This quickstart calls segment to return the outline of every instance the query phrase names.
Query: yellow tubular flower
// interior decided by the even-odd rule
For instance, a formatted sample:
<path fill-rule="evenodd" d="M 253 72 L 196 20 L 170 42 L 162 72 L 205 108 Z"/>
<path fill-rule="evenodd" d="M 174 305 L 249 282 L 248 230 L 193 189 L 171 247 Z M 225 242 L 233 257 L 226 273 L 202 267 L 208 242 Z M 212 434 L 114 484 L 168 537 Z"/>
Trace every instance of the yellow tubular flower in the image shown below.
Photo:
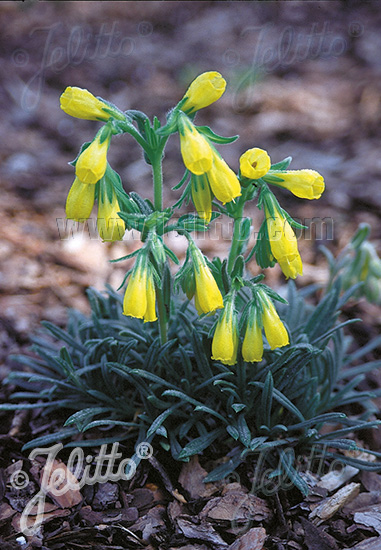
<path fill-rule="evenodd" d="M 206 138 L 200 133 L 197 130 L 190 120 L 183 115 L 180 120 L 181 120 L 179 128 L 181 152 L 184 164 L 189 171 L 196 175 L 200 175 L 208 171 L 212 167 L 213 157 L 213 152 Z"/>
<path fill-rule="evenodd" d="M 154 282 L 152 274 L 145 258 L 138 258 L 137 263 L 130 277 L 123 301 L 123 314 L 129 316 L 144 319 L 144 322 L 152 322 L 157 320 L 156 310 L 155 308 L 156 294 Z"/>
<path fill-rule="evenodd" d="M 236 314 L 234 310 L 234 304 L 231 302 L 227 304 L 218 322 L 212 341 L 212 359 L 220 361 L 224 364 L 229 365 L 234 365 L 237 360 L 238 341 L 239 341 L 236 319 Z"/>
<path fill-rule="evenodd" d="M 97 120 L 108 121 L 111 115 L 103 109 L 111 109 L 105 103 L 98 99 L 92 94 L 88 90 L 77 87 L 67 87 L 60 98 L 60 105 L 62 110 L 66 113 L 77 118 L 89 120 Z"/>
<path fill-rule="evenodd" d="M 144 322 L 152 322 L 157 320 L 156 309 L 156 292 L 154 283 L 152 275 L 150 275 L 147 282 L 147 307 L 144 316 Z"/>
<path fill-rule="evenodd" d="M 214 153 L 213 160 L 213 165 L 207 173 L 207 175 L 211 189 L 215 197 L 224 204 L 241 195 L 241 189 L 239 181 L 236 175 L 223 159 L 216 153 Z"/>
<path fill-rule="evenodd" d="M 263 308 L 263 312 L 262 321 L 266 337 L 271 349 L 273 349 L 285 346 L 289 344 L 289 339 L 287 331 L 278 314 L 273 304 L 266 294 L 261 293 Z"/>
<path fill-rule="evenodd" d="M 75 169 L 76 171 L 76 176 L 84 183 L 91 184 L 95 184 L 102 178 L 105 173 L 107 165 L 107 153 L 109 146 L 111 137 L 109 135 L 101 144 L 100 139 L 100 134 L 93 141 L 80 155 L 77 161 Z"/>
<path fill-rule="evenodd" d="M 249 319 L 245 333 L 242 348 L 242 354 L 244 361 L 249 362 L 261 362 L 263 355 L 263 347 L 262 330 L 255 313 L 254 318 Z"/>
<path fill-rule="evenodd" d="M 211 219 L 212 213 L 212 196 L 208 181 L 204 175 L 200 176 L 193 175 L 191 182 L 191 190 L 192 200 L 197 211 L 199 217 L 209 223 Z"/>
<path fill-rule="evenodd" d="M 262 177 L 270 170 L 271 164 L 271 160 L 268 154 L 265 150 L 258 148 L 253 148 L 246 151 L 240 158 L 240 170 L 242 175 L 247 178 L 252 179 L 257 179 Z"/>
<path fill-rule="evenodd" d="M 130 277 L 124 298 L 123 307 L 123 314 L 129 316 L 140 318 L 144 318 L 147 310 L 147 268 L 140 262 L 133 271 Z"/>
<path fill-rule="evenodd" d="M 125 223 L 118 215 L 120 208 L 116 195 L 113 194 L 112 202 L 110 202 L 106 191 L 104 191 L 103 195 L 99 200 L 97 226 L 98 232 L 102 240 L 110 242 L 123 239 L 125 231 Z"/>
<path fill-rule="evenodd" d="M 302 262 L 298 250 L 296 237 L 294 232 L 288 221 L 279 211 L 275 211 L 275 215 L 271 216 L 265 205 L 265 211 L 269 240 L 272 254 L 279 264 L 286 277 L 296 278 L 297 275 L 302 275 Z"/>
<path fill-rule="evenodd" d="M 203 259 L 200 254 L 200 260 L 195 267 L 196 294 L 198 305 L 201 311 L 206 314 L 207 313 L 214 312 L 216 309 L 223 308 L 223 298 L 215 280 L 210 270 Z"/>
<path fill-rule="evenodd" d="M 280 187 L 285 188 L 292 192 L 297 197 L 311 200 L 320 198 L 325 188 L 324 179 L 317 171 L 308 169 L 302 170 L 292 170 L 277 172 L 271 172 L 271 176 L 275 176 L 284 180 L 274 183 Z"/>
<path fill-rule="evenodd" d="M 77 178 L 75 178 L 68 195 L 66 203 L 66 214 L 67 218 L 77 221 L 83 221 L 89 218 L 94 204 L 95 194 L 95 186 L 93 185 L 83 183 Z"/>
<path fill-rule="evenodd" d="M 190 85 L 185 95 L 187 99 L 181 108 L 185 112 L 189 114 L 200 109 L 208 106 L 218 100 L 224 92 L 226 87 L 226 82 L 219 72 L 211 71 L 210 72 L 206 72 L 198 76 Z"/>

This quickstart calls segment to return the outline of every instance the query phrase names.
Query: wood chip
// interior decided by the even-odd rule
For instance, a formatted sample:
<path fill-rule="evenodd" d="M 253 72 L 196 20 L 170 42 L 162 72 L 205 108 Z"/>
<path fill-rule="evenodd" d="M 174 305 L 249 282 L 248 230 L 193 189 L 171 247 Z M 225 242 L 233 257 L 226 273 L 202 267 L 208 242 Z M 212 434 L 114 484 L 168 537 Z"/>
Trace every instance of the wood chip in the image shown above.
<path fill-rule="evenodd" d="M 207 498 L 214 494 L 218 491 L 218 487 L 213 483 L 203 483 L 203 479 L 207 476 L 207 472 L 199 463 L 198 456 L 193 456 L 189 462 L 184 464 L 179 476 L 179 482 L 182 486 L 190 495 L 191 499 Z"/>
<path fill-rule="evenodd" d="M 319 525 L 330 518 L 340 509 L 346 504 L 355 498 L 359 494 L 360 488 L 360 483 L 350 483 L 348 486 L 344 487 L 332 496 L 324 500 L 316 506 L 310 514 L 309 519 L 313 521 L 317 525 Z"/>
<path fill-rule="evenodd" d="M 69 516 L 71 512 L 67 509 L 57 509 L 57 510 L 43 514 L 42 520 L 41 521 L 43 525 L 57 518 Z M 12 526 L 18 534 L 21 532 L 20 522 L 21 518 L 21 514 L 17 514 L 12 521 Z M 35 521 L 35 517 L 32 516 L 27 518 L 27 528 L 33 528 Z"/>
<path fill-rule="evenodd" d="M 0 525 L 2 525 L 8 521 L 16 512 L 11 506 L 4 502 L 3 501 L 0 505 Z"/>
<path fill-rule="evenodd" d="M 372 491 L 370 492 L 376 491 L 381 492 L 381 475 L 375 472 L 367 471 L 365 470 L 361 472 L 361 481 L 367 491 Z"/>
<path fill-rule="evenodd" d="M 308 549 L 309 550 L 338 550 L 338 547 L 334 539 L 329 535 L 323 531 L 319 530 L 314 524 L 305 519 L 306 518 L 301 517 L 302 527 L 303 525 L 305 543 Z"/>
<path fill-rule="evenodd" d="M 62 508 L 70 508 L 82 502 L 83 498 L 79 489 L 79 483 L 76 477 L 71 472 L 64 463 L 58 460 L 54 460 L 51 469 L 48 481 L 48 485 L 49 487 L 52 483 L 55 490 L 47 491 L 47 495 Z M 44 465 L 40 473 L 39 481 L 41 485 L 44 478 L 46 465 Z M 64 490 L 66 484 L 68 490 Z"/>
<path fill-rule="evenodd" d="M 358 469 L 352 466 L 347 465 L 339 471 L 332 471 L 322 477 L 320 481 L 316 484 L 320 487 L 326 489 L 330 492 L 337 489 L 357 474 L 359 471 Z"/>
<path fill-rule="evenodd" d="M 220 536 L 209 523 L 201 521 L 200 523 L 193 522 L 190 516 L 186 517 L 179 517 L 176 521 L 179 528 L 182 533 L 186 537 L 190 539 L 198 540 L 209 543 L 218 548 L 221 547 L 227 547 L 228 545 Z"/>
<path fill-rule="evenodd" d="M 252 520 L 257 522 L 270 519 L 272 515 L 271 511 L 264 500 L 252 494 L 246 494 L 242 491 L 230 491 L 221 497 L 216 497 L 210 500 L 205 506 L 200 513 L 200 517 L 208 519 L 210 521 L 229 523 L 234 522 L 240 524 L 245 523 Z"/>
<path fill-rule="evenodd" d="M 373 505 L 368 508 L 364 510 L 354 513 L 354 519 L 355 523 L 363 525 L 367 527 L 373 527 L 381 536 L 381 505 L 377 506 Z"/>
<path fill-rule="evenodd" d="M 231 545 L 230 544 L 229 550 L 263 550 L 265 540 L 267 535 L 265 529 L 261 527 L 257 528 L 253 528 L 251 529 L 237 540 Z"/>
<path fill-rule="evenodd" d="M 356 545 L 349 548 L 347 547 L 342 550 L 380 550 L 381 544 L 380 538 L 378 537 L 373 537 L 365 540 Z"/>

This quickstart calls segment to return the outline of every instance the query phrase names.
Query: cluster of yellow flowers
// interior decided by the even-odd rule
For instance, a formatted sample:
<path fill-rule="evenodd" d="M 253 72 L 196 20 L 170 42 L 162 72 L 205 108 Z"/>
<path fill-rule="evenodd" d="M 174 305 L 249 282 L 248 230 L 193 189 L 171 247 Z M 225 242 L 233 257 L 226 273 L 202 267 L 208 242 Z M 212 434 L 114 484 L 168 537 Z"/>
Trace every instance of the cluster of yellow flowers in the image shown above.
<path fill-rule="evenodd" d="M 105 241 L 113 241 L 122 239 L 125 232 L 125 225 L 118 215 L 120 208 L 116 193 L 106 176 L 108 165 L 107 156 L 112 134 L 111 126 L 107 123 L 97 134 L 94 139 L 79 155 L 75 164 L 75 172 L 76 176 L 68 195 L 66 203 L 66 212 L 67 218 L 77 221 L 84 221 L 90 217 L 96 197 L 98 197 L 98 209 L 97 226 L 100 237 Z M 95 97 L 87 90 L 75 87 L 68 87 L 61 96 L 60 101 L 62 109 L 68 114 L 81 119 L 107 121 L 112 117 L 121 120 L 123 116 L 117 109 L 109 106 L 104 102 Z"/>
<path fill-rule="evenodd" d="M 267 151 L 257 148 L 248 149 L 240 158 L 240 169 L 238 175 L 229 167 L 212 143 L 217 136 L 208 128 L 194 125 L 195 112 L 217 101 L 225 91 L 226 82 L 219 73 L 212 71 L 202 74 L 194 80 L 174 111 L 174 125 L 168 133 L 179 132 L 182 159 L 190 175 L 189 192 L 200 219 L 207 223 L 211 221 L 214 197 L 223 204 L 237 202 L 241 212 L 245 202 L 254 196 L 255 188 L 260 191 L 259 206 L 263 208 L 265 218 L 260 231 L 263 241 L 258 241 L 254 250 L 259 264 L 264 267 L 278 263 L 287 278 L 302 274 L 302 264 L 293 227 L 295 223 L 279 205 L 268 184 L 289 190 L 299 198 L 318 199 L 324 190 L 324 179 L 315 170 L 289 170 L 279 164 L 273 166 Z M 79 118 L 106 122 L 91 143 L 84 147 L 74 163 L 76 176 L 69 193 L 66 204 L 67 217 L 82 221 L 90 216 L 95 200 L 98 200 L 98 230 L 103 240 L 110 241 L 121 239 L 125 231 L 125 223 L 118 214 L 121 206 L 112 176 L 113 172 L 106 159 L 113 133 L 125 132 L 118 124 L 127 121 L 127 115 L 111 104 L 94 96 L 86 90 L 69 86 L 61 96 L 61 107 L 66 113 Z M 177 277 L 188 298 L 194 298 L 197 313 L 209 315 L 221 308 L 212 343 L 212 358 L 228 365 L 236 364 L 240 340 L 238 325 L 237 299 L 240 287 L 245 284 L 240 277 L 232 278 L 230 290 L 223 296 L 213 272 L 213 267 L 206 259 L 189 235 L 185 232 L 189 242 L 187 258 Z M 127 285 L 123 307 L 124 314 L 150 322 L 157 321 L 156 306 L 159 276 L 166 259 L 162 237 L 153 229 L 142 240 L 146 242 L 139 252 Z M 261 362 L 263 354 L 262 327 L 271 350 L 289 344 L 288 334 L 264 286 L 250 283 L 253 295 L 245 319 L 241 351 L 244 361 Z"/>

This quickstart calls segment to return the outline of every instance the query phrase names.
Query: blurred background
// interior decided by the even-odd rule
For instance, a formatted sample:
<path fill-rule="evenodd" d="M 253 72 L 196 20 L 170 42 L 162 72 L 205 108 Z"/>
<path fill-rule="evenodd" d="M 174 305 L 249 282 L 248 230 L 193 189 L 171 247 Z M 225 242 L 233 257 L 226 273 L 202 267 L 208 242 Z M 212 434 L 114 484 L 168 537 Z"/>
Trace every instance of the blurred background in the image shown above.
<path fill-rule="evenodd" d="M 291 215 L 312 227 L 299 241 L 305 272 L 298 285 L 325 279 L 326 263 L 318 248 L 323 243 L 336 253 L 347 243 L 360 221 L 372 224 L 371 240 L 381 243 L 380 139 L 381 99 L 381 12 L 379 2 L 342 1 L 232 2 L 197 1 L 67 2 L 6 1 L 0 3 L 1 78 L 0 255 L 0 360 L 25 343 L 43 318 L 64 325 L 68 306 L 87 311 L 85 291 L 89 285 L 102 289 L 106 281 L 118 288 L 127 266 L 108 264 L 108 260 L 130 253 L 140 243 L 128 233 L 122 243 L 102 244 L 91 225 L 78 228 L 65 221 L 64 205 L 75 172 L 68 162 L 74 159 L 82 142 L 92 139 L 100 124 L 71 118 L 59 109 L 59 96 L 67 86 L 80 86 L 118 105 L 122 109 L 140 109 L 164 122 L 166 112 L 177 103 L 194 77 L 207 70 L 218 70 L 228 81 L 228 89 L 220 101 L 197 114 L 197 124 L 210 125 L 219 134 L 241 136 L 234 144 L 218 147 L 230 166 L 237 171 L 239 157 L 249 146 L 267 149 L 274 163 L 290 155 L 294 158 L 291 168 L 313 168 L 324 175 L 327 190 L 319 201 L 304 201 L 280 190 L 276 196 Z M 113 168 L 119 172 L 126 189 L 152 198 L 150 169 L 130 136 L 114 139 L 108 157 Z M 165 201 L 173 200 L 171 188 L 184 174 L 177 137 L 171 138 L 164 163 Z M 209 237 L 198 242 L 209 256 L 227 251 L 230 228 L 217 224 Z M 277 286 L 285 282 L 276 268 L 267 274 L 267 283 Z M 181 257 L 185 243 L 173 235 L 170 244 Z M 258 230 L 261 217 L 253 206 L 255 226 Z M 254 274 L 258 271 L 253 261 L 250 268 Z M 381 321 L 378 309 L 376 323 Z"/>

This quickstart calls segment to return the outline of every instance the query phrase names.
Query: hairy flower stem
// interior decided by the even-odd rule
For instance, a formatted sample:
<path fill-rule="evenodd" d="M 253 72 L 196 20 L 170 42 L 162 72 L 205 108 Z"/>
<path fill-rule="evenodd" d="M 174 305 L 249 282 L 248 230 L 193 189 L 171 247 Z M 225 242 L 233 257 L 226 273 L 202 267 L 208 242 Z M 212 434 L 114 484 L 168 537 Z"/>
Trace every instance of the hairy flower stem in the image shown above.
<path fill-rule="evenodd" d="M 241 238 L 240 229 L 246 198 L 248 192 L 248 188 L 242 188 L 242 193 L 240 197 L 236 201 L 234 209 L 231 216 L 233 217 L 234 221 L 234 226 L 232 240 L 229 254 L 227 267 L 230 274 L 232 271 L 236 257 L 241 254 L 244 243 Z"/>
<path fill-rule="evenodd" d="M 161 211 L 163 207 L 163 180 L 162 165 L 163 151 L 167 138 L 161 140 L 160 146 L 156 149 L 155 154 L 151 157 L 153 176 L 154 198 L 154 206 L 156 211 Z M 161 289 L 157 288 L 157 301 L 159 325 L 161 344 L 167 343 L 167 318 L 166 309 L 163 296 L 163 293 Z"/>

